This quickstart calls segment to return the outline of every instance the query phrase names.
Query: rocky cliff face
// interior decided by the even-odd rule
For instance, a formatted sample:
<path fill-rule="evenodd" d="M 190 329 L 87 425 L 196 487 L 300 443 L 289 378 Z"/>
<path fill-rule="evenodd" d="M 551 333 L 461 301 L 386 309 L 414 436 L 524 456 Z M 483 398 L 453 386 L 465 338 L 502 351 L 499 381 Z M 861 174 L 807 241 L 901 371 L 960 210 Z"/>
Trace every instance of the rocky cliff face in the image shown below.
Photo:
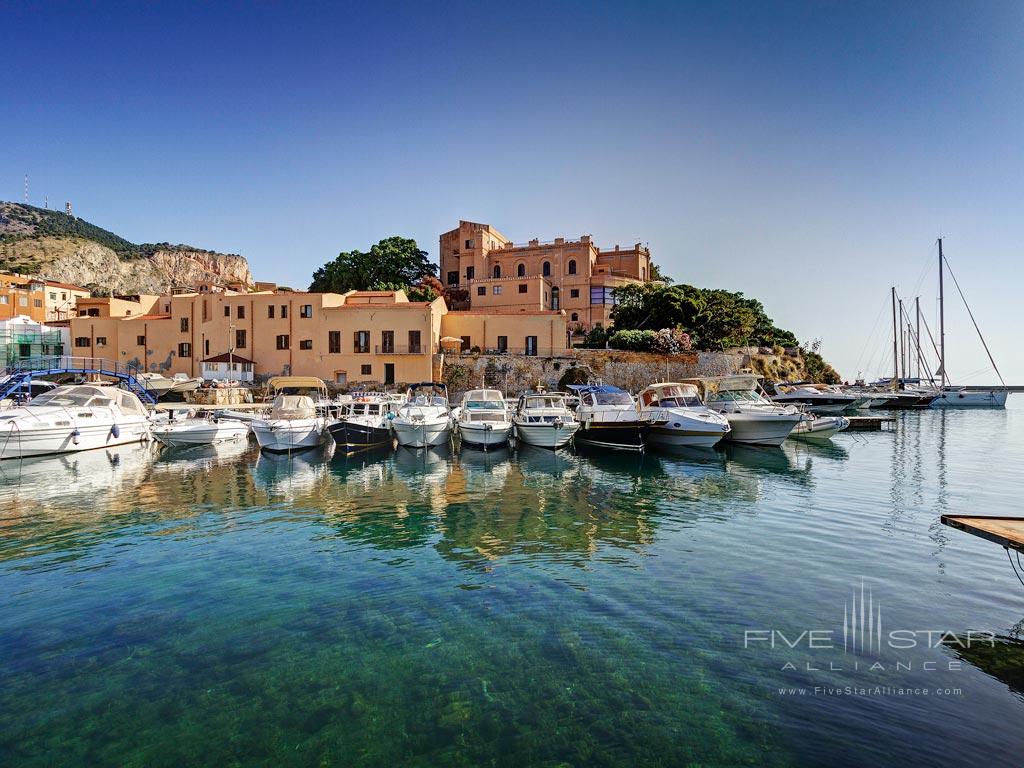
<path fill-rule="evenodd" d="M 123 260 L 111 249 L 89 240 L 45 237 L 0 245 L 0 263 L 21 272 L 118 294 L 150 293 L 155 294 L 168 292 L 172 287 L 194 287 L 203 282 L 254 284 L 247 260 L 240 256 L 185 250 L 159 250 L 147 257 Z"/>
<path fill-rule="evenodd" d="M 136 245 L 108 231 L 64 213 L 13 203 L 0 202 L 0 268 L 118 294 L 165 293 L 173 287 L 193 288 L 202 283 L 239 283 L 252 287 L 254 281 L 246 259 L 237 255 L 216 253 L 186 246 L 160 245 Z"/>

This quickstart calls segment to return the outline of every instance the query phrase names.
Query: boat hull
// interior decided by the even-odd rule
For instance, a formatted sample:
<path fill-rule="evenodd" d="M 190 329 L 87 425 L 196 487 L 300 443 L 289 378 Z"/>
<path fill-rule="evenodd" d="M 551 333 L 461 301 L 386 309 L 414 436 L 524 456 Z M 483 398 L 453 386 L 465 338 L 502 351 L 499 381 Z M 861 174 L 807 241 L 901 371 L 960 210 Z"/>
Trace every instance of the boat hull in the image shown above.
<path fill-rule="evenodd" d="M 581 425 L 575 437 L 576 443 L 586 446 L 605 448 L 615 450 L 640 452 L 644 450 L 644 437 L 650 426 L 648 422 L 633 421 L 595 422 Z"/>
<path fill-rule="evenodd" d="M 444 445 L 450 440 L 451 424 L 448 419 L 434 422 L 428 421 L 420 421 L 408 422 L 396 420 L 392 424 L 392 428 L 398 441 L 401 446 L 413 448 L 419 448 Z"/>
<path fill-rule="evenodd" d="M 394 439 L 389 426 L 373 426 L 352 421 L 342 420 L 331 424 L 328 428 L 329 433 L 338 446 L 350 452 L 388 447 L 392 446 Z"/>
<path fill-rule="evenodd" d="M 469 423 L 459 423 L 459 433 L 462 441 L 468 445 L 477 447 L 486 448 L 502 446 L 508 442 L 512 431 L 512 423 L 507 423 L 473 422 Z"/>
<path fill-rule="evenodd" d="M 948 391 L 944 391 L 931 403 L 931 407 L 944 408 L 971 407 L 981 407 L 1004 408 L 1006 403 L 1008 393 L 1004 390 L 994 390 Z"/>
<path fill-rule="evenodd" d="M 791 432 L 790 437 L 811 440 L 819 440 L 824 441 L 829 440 L 836 434 L 849 426 L 849 420 L 843 417 L 822 417 L 817 419 L 801 421 Z"/>
<path fill-rule="evenodd" d="M 147 419 L 140 418 L 86 425 L 73 425 L 35 429 L 18 428 L 12 425 L 0 426 L 0 460 L 68 453 L 98 449 L 140 442 L 150 437 L 150 425 Z"/>
<path fill-rule="evenodd" d="M 514 428 L 517 439 L 529 445 L 553 450 L 564 446 L 572 440 L 580 425 L 576 422 L 571 421 L 562 423 L 549 422 L 539 423 L 517 423 Z"/>
<path fill-rule="evenodd" d="M 209 445 L 246 439 L 249 431 L 248 425 L 237 422 L 223 422 L 199 425 L 176 425 L 172 424 L 153 429 L 153 437 L 165 445 L 172 447 L 179 446 Z"/>
<path fill-rule="evenodd" d="M 258 420 L 252 422 L 252 430 L 261 449 L 273 452 L 285 452 L 316 447 L 322 443 L 324 430 L 322 421 L 318 419 L 283 419 L 279 420 Z"/>
<path fill-rule="evenodd" d="M 725 439 L 736 443 L 771 446 L 781 446 L 782 444 L 802 418 L 801 414 L 761 414 L 745 413 L 725 413 L 731 428 Z"/>
<path fill-rule="evenodd" d="M 656 445 L 679 447 L 695 447 L 710 448 L 717 444 L 728 434 L 728 430 L 711 431 L 683 428 L 675 428 L 667 425 L 654 427 L 648 432 L 646 438 L 649 443 Z"/>

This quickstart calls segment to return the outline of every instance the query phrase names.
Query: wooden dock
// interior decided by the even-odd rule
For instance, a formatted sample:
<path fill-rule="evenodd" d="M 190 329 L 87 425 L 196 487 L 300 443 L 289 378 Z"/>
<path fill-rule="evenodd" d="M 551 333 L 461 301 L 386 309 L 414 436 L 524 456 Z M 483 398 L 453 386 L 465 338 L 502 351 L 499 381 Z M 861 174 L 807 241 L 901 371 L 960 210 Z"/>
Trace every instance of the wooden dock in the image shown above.
<path fill-rule="evenodd" d="M 980 537 L 998 544 L 1008 549 L 1013 549 L 1018 552 L 1024 553 L 1024 517 L 992 517 L 957 515 L 941 515 L 941 522 L 946 525 Z"/>
<path fill-rule="evenodd" d="M 880 431 L 885 429 L 887 424 L 894 424 L 897 418 L 893 416 L 852 416 L 847 417 L 850 423 L 846 431 Z"/>

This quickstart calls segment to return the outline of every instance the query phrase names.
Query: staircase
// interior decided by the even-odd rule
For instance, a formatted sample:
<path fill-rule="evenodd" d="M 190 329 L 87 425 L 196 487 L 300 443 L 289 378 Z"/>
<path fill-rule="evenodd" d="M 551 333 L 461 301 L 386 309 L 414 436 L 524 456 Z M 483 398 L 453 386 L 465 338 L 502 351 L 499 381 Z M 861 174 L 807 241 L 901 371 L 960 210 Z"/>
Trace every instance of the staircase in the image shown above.
<path fill-rule="evenodd" d="M 136 376 L 141 372 L 137 367 L 125 365 L 115 361 L 99 358 L 57 356 L 24 358 L 6 367 L 6 376 L 0 379 L 0 399 L 9 397 L 20 388 L 29 386 L 33 378 L 65 374 L 96 375 L 118 380 L 144 403 L 155 404 L 157 399 Z"/>

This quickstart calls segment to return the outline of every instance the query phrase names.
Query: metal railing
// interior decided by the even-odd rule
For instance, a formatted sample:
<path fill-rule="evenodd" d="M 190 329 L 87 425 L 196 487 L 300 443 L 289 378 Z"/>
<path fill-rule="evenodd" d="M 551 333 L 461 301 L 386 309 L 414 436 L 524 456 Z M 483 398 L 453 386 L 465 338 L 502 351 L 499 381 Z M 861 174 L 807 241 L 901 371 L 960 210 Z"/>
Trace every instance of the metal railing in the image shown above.
<path fill-rule="evenodd" d="M 426 344 L 412 345 L 401 345 L 391 344 L 389 345 L 376 345 L 373 350 L 375 354 L 384 355 L 420 355 L 429 353 L 429 348 Z M 366 352 L 370 352 L 367 348 Z"/>

